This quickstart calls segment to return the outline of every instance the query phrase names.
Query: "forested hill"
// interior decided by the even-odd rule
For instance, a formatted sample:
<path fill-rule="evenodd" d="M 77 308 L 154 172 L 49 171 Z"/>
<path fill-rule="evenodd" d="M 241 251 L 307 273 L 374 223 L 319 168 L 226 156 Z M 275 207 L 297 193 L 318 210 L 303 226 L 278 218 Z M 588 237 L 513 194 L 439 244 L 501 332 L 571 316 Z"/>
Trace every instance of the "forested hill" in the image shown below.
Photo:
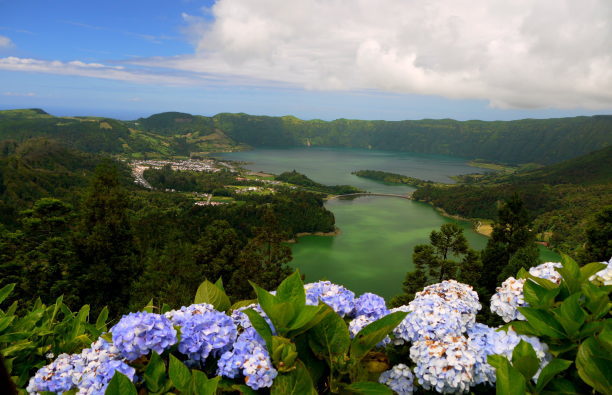
<path fill-rule="evenodd" d="M 249 146 L 326 146 L 364 148 L 405 151 L 419 153 L 440 154 L 512 164 L 529 163 L 551 164 L 579 156 L 612 145 L 612 115 L 537 120 L 531 119 L 512 121 L 457 121 L 448 119 L 408 121 L 370 121 L 341 119 L 329 122 L 320 120 L 301 120 L 292 116 L 276 117 L 224 113 L 209 117 L 173 112 L 162 113 L 132 121 L 123 121 L 91 117 L 53 117 L 40 110 L 0 110 L 0 139 L 24 139 L 37 136 L 54 137 L 85 151 L 119 153 L 131 155 L 188 155 L 194 152 L 209 152 Z"/>

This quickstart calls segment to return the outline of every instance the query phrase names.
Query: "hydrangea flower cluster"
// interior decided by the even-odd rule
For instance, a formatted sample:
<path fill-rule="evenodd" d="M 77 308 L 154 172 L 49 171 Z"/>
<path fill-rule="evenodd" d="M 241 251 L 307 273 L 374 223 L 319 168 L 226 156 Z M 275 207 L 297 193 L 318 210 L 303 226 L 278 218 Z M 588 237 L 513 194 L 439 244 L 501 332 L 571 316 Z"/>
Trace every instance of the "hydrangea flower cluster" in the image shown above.
<path fill-rule="evenodd" d="M 411 395 L 414 390 L 413 383 L 414 377 L 409 367 L 404 364 L 400 364 L 393 366 L 393 368 L 382 373 L 379 378 L 379 382 L 388 386 L 399 395 Z"/>
<path fill-rule="evenodd" d="M 123 316 L 119 322 L 111 329 L 113 343 L 119 350 L 122 355 L 130 361 L 134 360 L 144 355 L 148 355 L 152 351 L 156 351 L 159 355 L 166 349 L 177 342 L 177 333 L 172 324 L 167 318 L 161 315 L 147 312 L 137 312 Z"/>
<path fill-rule="evenodd" d="M 612 258 L 607 262 L 601 262 L 607 265 L 607 267 L 591 276 L 589 280 L 593 282 L 597 285 L 602 285 L 607 286 L 612 285 Z"/>
<path fill-rule="evenodd" d="M 237 330 L 232 319 L 225 314 L 217 311 L 204 312 L 206 313 L 193 315 L 188 319 L 184 320 L 181 329 L 181 339 L 178 348 L 181 353 L 185 354 L 191 359 L 198 361 L 204 361 L 213 350 L 221 350 L 232 344 L 236 340 L 237 334 Z"/>
<path fill-rule="evenodd" d="M 224 352 L 219 359 L 217 374 L 231 378 L 235 378 L 241 374 L 245 376 L 245 383 L 251 388 L 255 390 L 261 388 L 270 387 L 278 373 L 274 367 L 265 346 L 265 342 L 252 327 L 248 327 L 239 335 L 231 350 Z"/>
<path fill-rule="evenodd" d="M 406 311 L 410 313 L 395 329 L 393 333 L 396 338 L 396 343 L 400 344 L 404 341 L 413 341 L 441 338 L 448 335 L 459 336 L 474 324 L 476 314 L 481 307 L 477 293 L 468 285 L 449 280 L 426 287 L 422 292 L 417 293 L 414 300 L 407 306 L 402 306 L 391 311 Z"/>
<path fill-rule="evenodd" d="M 534 276 L 545 279 L 557 284 L 561 282 L 562 277 L 560 273 L 555 269 L 562 267 L 562 264 L 557 262 L 546 262 L 537 266 L 536 266 L 529 269 L 529 273 Z"/>
<path fill-rule="evenodd" d="M 492 296 L 490 306 L 491 311 L 501 316 L 505 322 L 509 322 L 513 320 L 525 320 L 525 318 L 516 308 L 526 306 L 524 299 L 523 291 L 524 279 L 515 279 L 514 277 L 510 277 L 504 281 L 501 286 L 496 288 L 496 293 Z"/>
<path fill-rule="evenodd" d="M 172 310 L 165 313 L 164 316 L 171 321 L 173 325 L 183 326 L 185 321 L 189 320 L 192 316 L 196 315 L 200 315 L 209 312 L 216 311 L 213 305 L 205 303 L 199 304 L 193 304 L 189 306 L 183 306 L 178 310 Z"/>
<path fill-rule="evenodd" d="M 355 300 L 355 306 L 353 314 L 357 317 L 362 316 L 366 316 L 375 320 L 389 314 L 389 309 L 387 309 L 385 301 L 381 296 L 371 293 L 365 293 Z"/>
<path fill-rule="evenodd" d="M 306 297 L 306 304 L 311 305 L 318 305 L 319 300 L 331 307 L 334 311 L 342 317 L 349 315 L 353 312 L 355 305 L 355 294 L 351 291 L 342 286 L 334 284 L 328 281 L 320 281 L 315 283 L 310 283 L 305 285 Z"/>
<path fill-rule="evenodd" d="M 414 342 L 410 350 L 410 357 L 416 364 L 414 372 L 419 384 L 428 390 L 434 389 L 440 393 L 462 393 L 468 391 L 473 382 L 473 373 L 476 360 L 476 354 L 468 345 L 467 339 L 463 336 L 454 336 L 448 335 L 434 340 L 421 340 Z"/>
<path fill-rule="evenodd" d="M 125 360 L 120 354 L 117 348 L 103 339 L 99 339 L 88 348 L 83 350 L 80 354 L 62 354 L 50 364 L 40 369 L 30 380 L 27 390 L 30 394 L 36 394 L 45 391 L 61 393 L 78 387 L 80 395 L 93 395 L 104 394 L 107 386 L 117 370 L 133 380 L 135 369 L 127 364 Z"/>

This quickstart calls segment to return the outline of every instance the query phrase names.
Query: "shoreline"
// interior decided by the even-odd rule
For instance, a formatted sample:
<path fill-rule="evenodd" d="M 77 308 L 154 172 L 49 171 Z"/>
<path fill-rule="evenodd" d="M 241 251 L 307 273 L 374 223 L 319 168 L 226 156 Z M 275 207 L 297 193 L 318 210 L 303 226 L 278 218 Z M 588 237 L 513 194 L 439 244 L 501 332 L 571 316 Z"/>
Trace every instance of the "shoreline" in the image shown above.
<path fill-rule="evenodd" d="M 335 230 L 330 232 L 301 232 L 296 234 L 294 238 L 284 241 L 287 243 L 293 244 L 298 242 L 298 238 L 306 236 L 318 236 L 327 237 L 340 235 L 342 232 L 340 228 L 336 227 L 335 226 Z"/>
<path fill-rule="evenodd" d="M 445 217 L 457 220 L 471 223 L 473 230 L 477 233 L 486 237 L 491 237 L 492 228 L 490 224 L 484 223 L 480 220 L 476 219 L 463 217 L 459 215 L 451 214 L 447 213 L 444 209 L 436 206 L 429 202 L 424 201 L 422 202 L 429 205 L 440 214 Z"/>

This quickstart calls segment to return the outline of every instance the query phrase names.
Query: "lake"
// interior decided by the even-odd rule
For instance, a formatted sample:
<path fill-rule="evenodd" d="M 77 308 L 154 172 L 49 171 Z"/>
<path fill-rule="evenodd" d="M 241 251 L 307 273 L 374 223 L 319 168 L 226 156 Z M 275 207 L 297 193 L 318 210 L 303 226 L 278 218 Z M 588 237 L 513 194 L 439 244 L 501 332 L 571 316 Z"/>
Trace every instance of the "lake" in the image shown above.
<path fill-rule="evenodd" d="M 487 238 L 473 231 L 469 222 L 455 220 L 442 216 L 431 206 L 424 203 L 393 197 L 373 197 L 367 196 L 348 200 L 338 199 L 329 200 L 325 205 L 335 215 L 336 225 L 342 232 L 336 236 L 303 236 L 292 246 L 293 258 L 291 264 L 305 274 L 307 283 L 324 278 L 345 286 L 357 293 L 374 292 L 388 299 L 401 292 L 401 286 L 406 272 L 413 269 L 412 252 L 415 245 L 429 242 L 429 233 L 443 224 L 453 222 L 462 226 L 471 248 L 482 249 L 486 244 Z M 249 151 L 214 154 L 217 158 L 248 162 L 244 167 L 251 170 L 279 174 L 285 171 L 295 170 L 318 182 L 329 185 L 344 184 L 352 185 L 371 192 L 398 194 L 407 194 L 415 189 L 408 186 L 387 184 L 354 176 L 350 172 L 367 169 L 387 171 L 427 180 L 452 183 L 451 176 L 470 173 L 488 171 L 467 165 L 467 160 L 447 156 L 346 148 L 312 148 L 259 148 Z M 558 260 L 558 256 L 551 251 L 541 248 L 542 260 Z"/>

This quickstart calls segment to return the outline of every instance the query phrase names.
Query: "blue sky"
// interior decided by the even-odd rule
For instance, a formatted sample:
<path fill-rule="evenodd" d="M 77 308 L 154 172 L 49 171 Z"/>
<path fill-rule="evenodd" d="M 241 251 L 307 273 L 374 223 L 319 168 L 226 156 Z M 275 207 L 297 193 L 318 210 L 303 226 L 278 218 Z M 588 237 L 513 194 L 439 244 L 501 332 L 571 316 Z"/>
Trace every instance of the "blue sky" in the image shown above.
<path fill-rule="evenodd" d="M 502 120 L 525 118 L 541 118 L 612 113 L 612 2 L 605 0 L 586 0 L 577 7 L 572 0 L 541 1 L 461 0 L 434 0 L 427 2 L 396 0 L 330 0 L 323 2 L 314 0 L 122 1 L 0 1 L 0 109 L 38 107 L 57 115 L 97 115 L 131 119 L 163 111 L 181 111 L 205 115 L 228 112 L 274 115 L 292 114 L 305 119 L 407 119 L 440 118 Z"/>

